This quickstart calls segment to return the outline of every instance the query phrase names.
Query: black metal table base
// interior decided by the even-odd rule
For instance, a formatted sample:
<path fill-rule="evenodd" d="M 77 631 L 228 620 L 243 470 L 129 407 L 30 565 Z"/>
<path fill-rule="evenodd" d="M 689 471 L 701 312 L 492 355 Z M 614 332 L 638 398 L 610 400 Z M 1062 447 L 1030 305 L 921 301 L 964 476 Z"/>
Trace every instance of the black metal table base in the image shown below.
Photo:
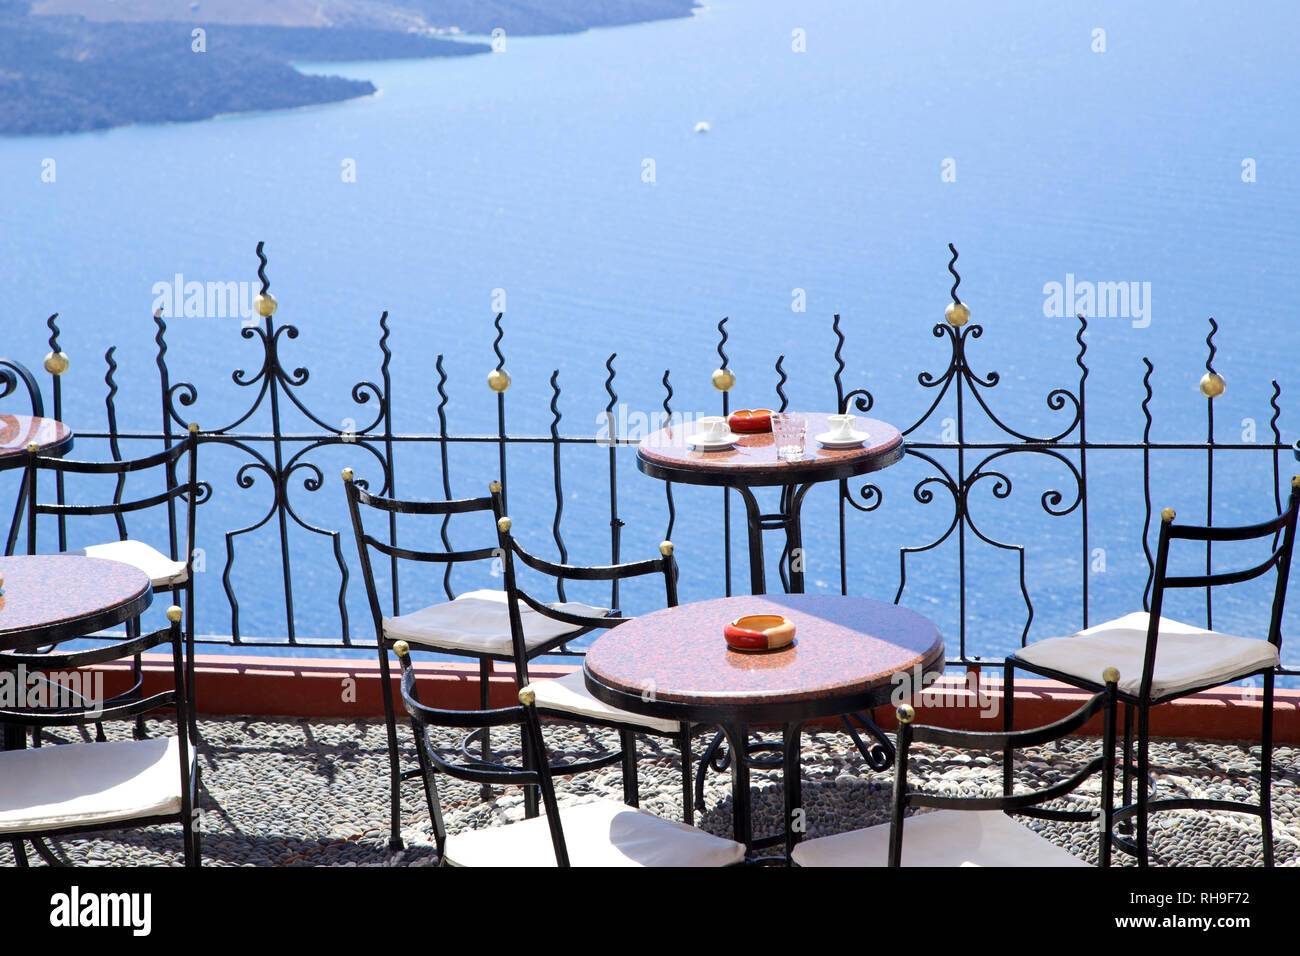
<path fill-rule="evenodd" d="M 763 545 L 763 533 L 769 531 L 783 531 L 786 540 L 777 566 L 783 588 L 788 593 L 804 593 L 804 557 L 802 552 L 801 513 L 803 499 L 814 483 L 781 486 L 779 510 L 774 513 L 763 514 L 752 490 L 744 485 L 735 487 L 746 507 L 751 585 L 751 594 L 766 594 L 766 575 Z"/>
<path fill-rule="evenodd" d="M 804 722 L 783 724 L 781 741 L 750 741 L 748 725 L 727 725 L 720 728 L 701 756 L 695 782 L 695 804 L 697 810 L 704 810 L 704 784 L 709 769 L 720 773 L 731 770 L 732 779 L 733 838 L 747 847 L 747 863 L 786 864 L 806 827 L 802 814 L 801 742 Z M 783 832 L 755 839 L 752 830 L 752 796 L 750 786 L 750 768 L 773 769 L 782 769 L 784 803 Z M 866 713 L 858 712 L 840 716 L 856 747 L 873 770 L 882 771 L 892 766 L 895 754 L 894 744 Z M 784 854 L 779 857 L 759 857 L 755 851 L 784 844 Z M 868 742 L 854 725 L 854 718 L 874 741 Z M 734 759 L 735 754 L 743 754 L 743 759 Z"/>

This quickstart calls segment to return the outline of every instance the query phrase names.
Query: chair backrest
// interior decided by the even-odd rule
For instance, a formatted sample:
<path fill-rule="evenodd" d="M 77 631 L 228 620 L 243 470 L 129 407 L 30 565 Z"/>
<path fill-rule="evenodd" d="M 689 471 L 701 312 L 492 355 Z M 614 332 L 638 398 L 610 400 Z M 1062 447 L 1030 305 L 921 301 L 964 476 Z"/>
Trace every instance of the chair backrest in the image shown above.
<path fill-rule="evenodd" d="M 447 537 L 446 522 L 452 515 L 482 512 L 500 513 L 500 483 L 492 481 L 489 495 L 484 497 L 435 501 L 400 500 L 369 493 L 362 479 L 357 479 L 351 468 L 343 468 L 342 475 L 364 583 L 377 634 L 381 641 L 383 611 L 375 578 L 371 551 L 389 558 L 392 584 L 392 614 L 399 614 L 398 562 L 402 560 L 445 565 L 444 588 L 449 600 L 456 597 L 450 585 L 450 571 L 454 564 L 498 559 L 502 557 L 499 543 L 489 537 L 485 523 L 485 541 L 494 541 L 489 546 L 466 550 L 453 548 Z M 404 548 L 396 545 L 396 515 L 437 515 L 444 518 L 442 529 L 443 550 L 424 550 Z M 363 517 L 362 507 L 387 515 L 389 542 L 367 533 Z"/>
<path fill-rule="evenodd" d="M 575 626 L 571 638 L 590 630 L 612 628 L 628 620 L 616 607 L 604 616 L 578 614 L 551 606 L 529 594 L 519 585 L 515 558 L 529 568 L 557 579 L 560 599 L 564 599 L 563 581 L 619 581 L 651 574 L 661 575 L 664 581 L 666 606 L 677 606 L 677 566 L 673 555 L 674 547 L 671 541 L 661 541 L 659 558 L 601 566 L 581 566 L 552 562 L 532 554 L 522 547 L 512 533 L 512 518 L 502 515 L 497 520 L 500 552 L 504 555 L 503 567 L 512 634 L 517 680 L 522 688 L 528 681 L 526 646 L 520 608 L 522 603 L 544 617 Z"/>
<path fill-rule="evenodd" d="M 37 516 L 52 515 L 59 517 L 59 551 L 67 549 L 64 520 L 72 516 L 110 515 L 114 517 L 120 540 L 129 538 L 124 515 L 164 505 L 167 509 L 170 557 L 191 566 L 195 544 L 196 511 L 200 489 L 197 477 L 197 461 L 198 433 L 194 425 L 187 436 L 164 450 L 144 457 L 126 460 L 88 461 L 43 456 L 33 449 L 28 452 L 26 481 L 27 505 L 27 553 L 37 554 Z M 112 499 L 102 504 L 71 504 L 63 502 L 63 479 L 68 474 L 112 475 L 116 478 Z M 164 473 L 164 488 L 160 493 L 132 499 L 124 499 L 127 475 L 161 468 Z M 60 491 L 55 501 L 41 501 L 38 492 L 40 472 L 52 472 L 55 476 Z M 185 501 L 183 558 L 175 504 L 178 498 Z M 178 473 L 178 461 L 188 454 L 188 463 L 183 479 Z"/>
<path fill-rule="evenodd" d="M 904 831 L 904 811 L 921 807 L 966 811 L 1001 811 L 1046 819 L 1078 821 L 1096 821 L 1100 828 L 1100 863 L 1109 867 L 1113 808 L 1117 686 L 1119 674 L 1115 668 L 1107 668 L 1102 677 L 1106 687 L 1069 716 L 1043 727 L 1011 732 L 980 732 L 953 730 L 914 724 L 914 709 L 906 704 L 899 706 L 895 774 L 888 866 L 900 866 Z M 1024 747 L 1040 746 L 1062 738 L 1079 729 L 1098 712 L 1104 714 L 1102 752 L 1066 779 L 1038 790 L 1012 793 L 1009 782 L 1003 782 L 1003 795 L 961 797 L 910 788 L 908 778 L 910 749 L 914 742 L 967 750 L 1000 750 L 1008 753 Z M 1099 770 L 1102 774 L 1100 815 L 1087 812 L 1040 808 L 1041 804 L 1072 792 Z"/>
<path fill-rule="evenodd" d="M 32 416 L 44 417 L 44 405 L 39 385 L 30 370 L 23 364 L 13 359 L 0 357 L 0 401 L 17 391 L 21 383 L 28 396 Z"/>
<path fill-rule="evenodd" d="M 518 691 L 519 705 L 487 710 L 450 711 L 424 706 L 418 699 L 415 674 L 406 642 L 400 641 L 393 645 L 401 664 L 401 693 L 404 706 L 410 717 L 439 857 L 444 853 L 447 835 L 439 797 L 437 775 L 441 773 L 454 778 L 489 786 L 538 787 L 547 819 L 557 864 L 567 868 L 569 860 L 556 799 L 551 772 L 532 690 L 526 685 Z M 442 749 L 429 739 L 430 726 L 466 730 L 514 725 L 520 729 L 523 758 L 522 764 L 516 765 L 473 759 L 454 744 Z M 446 759 L 444 751 L 459 754 L 461 759 Z"/>
<path fill-rule="evenodd" d="M 1148 632 L 1141 690 L 1141 697 L 1149 697 L 1153 678 L 1158 636 L 1158 622 L 1162 611 L 1165 593 L 1168 589 L 1210 588 L 1246 582 L 1275 569 L 1277 576 L 1271 608 L 1267 640 L 1280 648 L 1282 619 L 1300 508 L 1300 475 L 1291 478 L 1291 492 L 1285 509 L 1278 516 L 1257 524 L 1228 527 L 1210 527 L 1173 524 L 1177 514 L 1170 507 L 1163 510 L 1153 574 Z M 1272 551 L 1264 561 L 1246 568 L 1195 575 L 1169 576 L 1167 564 L 1173 540 L 1188 540 L 1208 543 L 1245 541 L 1264 538 L 1273 538 Z"/>

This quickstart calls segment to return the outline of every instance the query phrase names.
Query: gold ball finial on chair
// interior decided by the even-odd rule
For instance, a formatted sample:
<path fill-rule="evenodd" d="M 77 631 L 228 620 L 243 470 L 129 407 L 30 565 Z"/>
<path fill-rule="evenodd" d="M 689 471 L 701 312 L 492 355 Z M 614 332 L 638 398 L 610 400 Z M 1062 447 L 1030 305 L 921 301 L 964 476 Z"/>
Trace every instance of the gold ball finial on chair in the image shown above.
<path fill-rule="evenodd" d="M 944 314 L 945 319 L 953 328 L 961 328 L 970 318 L 970 310 L 964 303 L 958 302 L 953 302 L 946 306 Z"/>
<path fill-rule="evenodd" d="M 199 426 L 196 422 L 191 422 L 188 426 L 188 430 L 190 434 L 196 434 L 200 431 Z"/>
<path fill-rule="evenodd" d="M 497 494 L 501 492 L 502 488 L 501 482 L 498 480 L 492 480 L 489 485 L 489 492 L 492 494 Z"/>
<path fill-rule="evenodd" d="M 1222 376 L 1215 372 L 1206 372 L 1199 381 L 1199 388 L 1203 395 L 1212 399 L 1221 396 L 1224 392 L 1226 388 L 1226 383 Z"/>
<path fill-rule="evenodd" d="M 896 712 L 898 721 L 902 724 L 908 724 L 912 723 L 915 717 L 915 712 L 913 707 L 907 704 L 903 704 L 898 707 Z"/>
<path fill-rule="evenodd" d="M 533 706 L 535 702 L 535 692 L 530 685 L 526 685 L 518 691 L 518 699 L 520 703 L 526 706 Z"/>
<path fill-rule="evenodd" d="M 1161 518 L 1163 522 L 1168 523 L 1172 522 L 1176 517 L 1176 513 L 1174 509 L 1170 508 L 1164 508 L 1161 513 Z"/>
<path fill-rule="evenodd" d="M 512 520 L 507 516 L 503 516 L 498 519 L 497 524 L 498 530 L 502 533 L 508 533 L 512 526 Z"/>
<path fill-rule="evenodd" d="M 728 392 L 733 388 L 736 382 L 736 377 L 733 371 L 727 368 L 719 368 L 714 371 L 711 376 L 711 381 L 714 388 L 721 392 Z"/>
<path fill-rule="evenodd" d="M 354 471 L 349 467 L 343 468 L 341 473 L 342 479 L 346 482 L 352 482 L 354 479 Z"/>
<path fill-rule="evenodd" d="M 397 641 L 393 646 L 393 651 L 401 658 L 406 658 L 409 654 L 409 644 L 405 641 Z"/>
<path fill-rule="evenodd" d="M 1102 675 L 1104 683 L 1109 684 L 1117 684 L 1120 677 L 1120 671 L 1115 667 L 1111 666 L 1104 670 Z"/>
<path fill-rule="evenodd" d="M 44 368 L 52 375 L 59 376 L 66 372 L 70 365 L 70 361 L 67 355 L 61 351 L 57 352 L 51 351 L 44 357 Z"/>
<path fill-rule="evenodd" d="M 40 445 L 37 441 L 32 441 L 27 444 L 26 449 L 28 452 L 34 454 L 40 452 Z"/>
<path fill-rule="evenodd" d="M 1300 489 L 1300 475 L 1292 476 L 1291 483 L 1291 487 L 1294 489 Z"/>
<path fill-rule="evenodd" d="M 663 557 L 668 557 L 672 555 L 674 551 L 674 546 L 672 540 L 663 540 L 659 546 L 659 551 Z"/>
<path fill-rule="evenodd" d="M 178 623 L 182 620 L 183 614 L 182 608 L 177 605 L 171 605 L 166 612 L 167 619 L 173 623 Z"/>
<path fill-rule="evenodd" d="M 269 292 L 265 292 L 256 294 L 253 304 L 255 310 L 261 317 L 270 317 L 275 313 L 278 307 L 277 299 Z"/>
<path fill-rule="evenodd" d="M 506 392 L 511 386 L 511 377 L 505 368 L 491 370 L 487 377 L 487 381 L 488 385 L 491 390 L 500 394 Z"/>

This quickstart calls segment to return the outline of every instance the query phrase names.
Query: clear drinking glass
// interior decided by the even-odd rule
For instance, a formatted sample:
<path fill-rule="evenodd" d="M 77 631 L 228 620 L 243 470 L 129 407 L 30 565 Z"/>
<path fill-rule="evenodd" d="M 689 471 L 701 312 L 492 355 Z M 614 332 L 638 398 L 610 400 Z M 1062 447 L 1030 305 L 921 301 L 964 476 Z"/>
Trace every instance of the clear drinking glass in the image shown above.
<path fill-rule="evenodd" d="M 772 428 L 777 457 L 783 460 L 801 460 L 804 456 L 806 429 L 806 421 L 802 416 L 786 413 L 776 413 L 771 416 Z"/>

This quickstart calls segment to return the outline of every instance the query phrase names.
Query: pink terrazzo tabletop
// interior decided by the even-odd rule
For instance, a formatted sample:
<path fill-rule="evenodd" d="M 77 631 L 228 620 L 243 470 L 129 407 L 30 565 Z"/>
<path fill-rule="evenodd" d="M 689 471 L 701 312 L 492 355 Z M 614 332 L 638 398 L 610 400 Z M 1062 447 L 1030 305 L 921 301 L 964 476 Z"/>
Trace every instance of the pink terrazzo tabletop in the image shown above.
<path fill-rule="evenodd" d="M 587 651 L 585 667 L 588 678 L 620 692 L 690 705 L 767 705 L 848 696 L 891 684 L 896 673 L 930 669 L 943 661 L 943 641 L 938 627 L 922 615 L 903 607 L 866 598 L 808 594 L 779 594 L 719 598 L 656 611 L 636 618 L 603 634 Z M 731 650 L 723 639 L 723 625 L 746 614 L 780 614 L 796 624 L 795 644 L 777 651 L 750 653 Z"/>
<path fill-rule="evenodd" d="M 25 415 L 1 414 L 0 419 L 0 458 L 24 453 L 31 442 L 36 442 L 42 453 L 65 450 L 72 437 L 72 431 L 68 426 L 54 419 Z"/>
<path fill-rule="evenodd" d="M 0 647 L 14 647 L 20 639 L 22 644 L 39 643 L 56 629 L 66 629 L 84 621 L 86 628 L 84 634 L 115 625 L 142 612 L 153 599 L 150 579 L 137 568 L 121 562 L 75 555 L 0 556 L 3 595 L 0 599 Z"/>

